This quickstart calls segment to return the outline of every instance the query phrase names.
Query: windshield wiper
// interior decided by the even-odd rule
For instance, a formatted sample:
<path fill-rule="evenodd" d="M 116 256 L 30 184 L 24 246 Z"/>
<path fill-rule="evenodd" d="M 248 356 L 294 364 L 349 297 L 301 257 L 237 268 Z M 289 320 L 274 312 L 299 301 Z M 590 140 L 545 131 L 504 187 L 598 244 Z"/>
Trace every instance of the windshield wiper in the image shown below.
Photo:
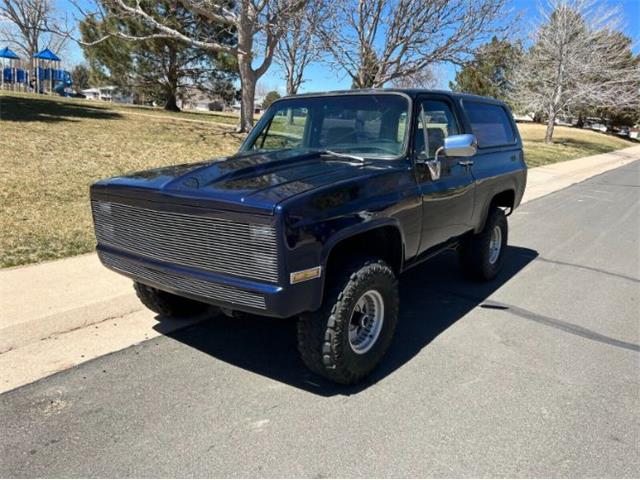
<path fill-rule="evenodd" d="M 345 158 L 348 158 L 360 161 L 360 162 L 364 163 L 365 160 L 364 157 L 359 156 L 350 154 L 337 152 L 330 150 L 323 150 L 322 153 L 328 154 L 334 156 Z"/>

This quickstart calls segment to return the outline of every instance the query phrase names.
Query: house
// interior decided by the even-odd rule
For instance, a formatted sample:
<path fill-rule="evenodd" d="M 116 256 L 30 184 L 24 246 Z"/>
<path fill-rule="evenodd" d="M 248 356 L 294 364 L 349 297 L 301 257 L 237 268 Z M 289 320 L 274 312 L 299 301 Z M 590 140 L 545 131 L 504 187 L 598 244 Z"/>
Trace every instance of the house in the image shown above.
<path fill-rule="evenodd" d="M 573 127 L 577 126 L 579 122 L 577 117 L 569 116 L 558 116 L 555 120 L 555 124 L 559 126 L 566 126 Z"/>
<path fill-rule="evenodd" d="M 104 87 L 91 88 L 80 91 L 87 99 L 104 101 L 109 102 L 125 104 L 133 104 L 133 96 L 123 91 L 120 87 L 114 86 L 102 86 Z"/>
<path fill-rule="evenodd" d="M 529 114 L 527 113 L 523 114 L 519 114 L 514 112 L 513 117 L 516 122 L 532 122 L 534 121 L 533 114 Z"/>
<path fill-rule="evenodd" d="M 100 98 L 100 90 L 96 88 L 88 88 L 90 89 L 85 89 L 80 91 L 80 93 L 86 97 L 87 99 L 94 100 L 99 100 Z"/>
<path fill-rule="evenodd" d="M 220 95 L 206 93 L 194 87 L 186 87 L 181 89 L 177 103 L 180 109 L 204 111 L 225 111 L 226 103 Z"/>
<path fill-rule="evenodd" d="M 258 114 L 259 115 L 263 113 L 263 111 L 262 104 L 264 100 L 264 96 L 256 96 L 254 100 L 254 114 Z M 239 113 L 241 109 L 241 104 L 237 99 L 232 106 L 232 111 Z"/>

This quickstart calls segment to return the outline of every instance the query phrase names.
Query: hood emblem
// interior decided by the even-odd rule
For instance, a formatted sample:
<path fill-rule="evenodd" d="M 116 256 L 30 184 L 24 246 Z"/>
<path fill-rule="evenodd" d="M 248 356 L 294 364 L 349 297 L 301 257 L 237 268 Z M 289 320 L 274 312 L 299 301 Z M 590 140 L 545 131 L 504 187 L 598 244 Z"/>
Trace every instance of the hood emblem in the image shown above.
<path fill-rule="evenodd" d="M 195 189 L 199 188 L 199 182 L 197 178 L 195 177 L 188 177 L 183 183 L 184 186 L 189 188 L 193 188 Z"/>

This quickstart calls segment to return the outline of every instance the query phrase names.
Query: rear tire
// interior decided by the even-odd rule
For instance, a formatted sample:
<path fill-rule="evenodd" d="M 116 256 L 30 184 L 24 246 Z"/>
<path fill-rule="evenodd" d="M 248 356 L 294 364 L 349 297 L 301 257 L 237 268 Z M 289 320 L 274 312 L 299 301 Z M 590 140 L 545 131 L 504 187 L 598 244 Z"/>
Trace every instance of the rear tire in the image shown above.
<path fill-rule="evenodd" d="M 463 270 L 467 275 L 476 280 L 487 281 L 494 279 L 498 274 L 502 266 L 507 245 L 508 237 L 508 222 L 503 210 L 497 207 L 491 207 L 483 230 L 479 233 L 468 237 L 463 240 L 458 250 L 460 263 Z"/>
<path fill-rule="evenodd" d="M 392 269 L 383 261 L 378 259 L 370 260 L 361 259 L 344 267 L 329 280 L 325 292 L 323 304 L 318 311 L 301 315 L 298 324 L 298 349 L 305 364 L 310 370 L 340 384 L 355 384 L 373 371 L 387 351 L 394 334 L 398 318 L 399 301 L 398 282 Z"/>
<path fill-rule="evenodd" d="M 134 288 L 139 299 L 149 309 L 161 315 L 182 318 L 194 316 L 203 312 L 209 308 L 207 304 L 176 295 L 142 284 L 138 282 L 134 282 Z"/>

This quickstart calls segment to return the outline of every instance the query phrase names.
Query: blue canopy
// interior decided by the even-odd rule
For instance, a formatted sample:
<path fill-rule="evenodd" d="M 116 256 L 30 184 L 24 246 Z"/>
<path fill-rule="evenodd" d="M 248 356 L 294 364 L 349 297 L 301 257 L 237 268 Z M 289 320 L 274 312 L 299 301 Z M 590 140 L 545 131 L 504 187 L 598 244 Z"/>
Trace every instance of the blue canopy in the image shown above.
<path fill-rule="evenodd" d="M 0 50 L 0 58 L 17 59 L 19 59 L 18 55 L 15 54 L 12 50 L 7 47 L 3 48 L 5 49 Z"/>
<path fill-rule="evenodd" d="M 38 59 L 54 61 L 61 61 L 61 59 L 50 50 L 46 49 L 34 55 L 33 57 Z"/>

